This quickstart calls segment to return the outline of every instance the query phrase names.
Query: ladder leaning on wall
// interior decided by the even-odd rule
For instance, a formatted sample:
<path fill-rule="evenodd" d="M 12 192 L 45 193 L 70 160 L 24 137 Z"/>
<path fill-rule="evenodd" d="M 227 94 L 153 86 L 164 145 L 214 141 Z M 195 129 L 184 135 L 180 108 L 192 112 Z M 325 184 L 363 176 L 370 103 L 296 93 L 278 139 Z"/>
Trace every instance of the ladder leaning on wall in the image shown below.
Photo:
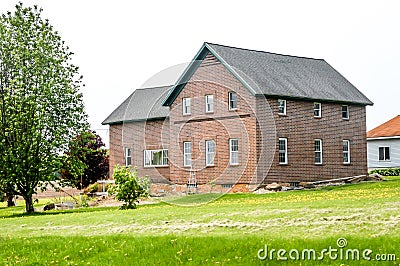
<path fill-rule="evenodd" d="M 196 194 L 197 192 L 197 185 L 196 176 L 196 172 L 191 166 L 187 184 L 187 194 Z"/>

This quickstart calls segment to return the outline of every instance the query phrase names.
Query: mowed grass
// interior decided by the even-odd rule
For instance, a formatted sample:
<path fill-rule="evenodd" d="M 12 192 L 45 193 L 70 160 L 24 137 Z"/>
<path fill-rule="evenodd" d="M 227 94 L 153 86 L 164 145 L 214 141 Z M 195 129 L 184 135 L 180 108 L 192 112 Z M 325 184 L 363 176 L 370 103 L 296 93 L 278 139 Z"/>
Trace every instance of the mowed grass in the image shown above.
<path fill-rule="evenodd" d="M 175 265 L 179 264 L 202 265 L 261 265 L 265 264 L 338 265 L 400 265 L 400 177 L 392 177 L 387 181 L 310 190 L 263 194 L 193 195 L 170 201 L 180 204 L 162 203 L 140 206 L 135 210 L 120 210 L 116 208 L 85 208 L 60 212 L 54 211 L 32 215 L 23 215 L 23 207 L 0 208 L 0 264 L 5 265 Z M 284 249 L 288 252 L 293 249 L 315 249 L 317 258 L 321 255 L 321 251 L 330 247 L 339 249 L 336 242 L 338 238 L 345 238 L 348 244 L 341 250 L 351 249 L 372 250 L 371 261 L 363 260 L 360 254 L 360 260 L 330 259 L 326 253 L 323 260 L 313 259 L 278 261 L 275 251 L 272 259 L 260 260 L 257 256 L 258 251 L 267 245 L 269 249 Z M 377 254 L 396 254 L 396 261 L 379 261 L 375 260 Z M 210 199 L 217 199 L 206 204 Z"/>

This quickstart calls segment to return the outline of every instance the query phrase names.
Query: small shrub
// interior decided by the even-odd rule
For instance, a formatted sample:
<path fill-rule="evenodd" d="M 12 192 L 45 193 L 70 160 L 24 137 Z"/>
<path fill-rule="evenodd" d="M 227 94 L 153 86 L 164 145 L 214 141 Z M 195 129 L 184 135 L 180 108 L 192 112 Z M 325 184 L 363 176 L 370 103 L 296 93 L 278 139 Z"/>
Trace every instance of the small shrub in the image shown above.
<path fill-rule="evenodd" d="M 117 165 L 114 171 L 114 175 L 115 185 L 111 187 L 108 191 L 110 194 L 115 195 L 116 199 L 125 202 L 121 209 L 135 209 L 139 198 L 149 196 L 149 181 L 148 177 L 138 177 L 137 169 L 135 168 L 132 172 L 130 167 L 125 167 Z"/>
<path fill-rule="evenodd" d="M 83 207 L 89 207 L 90 205 L 89 206 L 90 199 L 88 195 L 84 194 L 85 195 L 81 195 L 80 202 L 80 206 Z"/>
<path fill-rule="evenodd" d="M 87 188 L 86 187 L 84 191 L 87 195 L 87 193 L 93 193 L 98 192 L 99 186 L 99 184 L 97 183 L 92 183 L 94 184 L 90 184 Z"/>
<path fill-rule="evenodd" d="M 369 172 L 369 174 L 371 174 L 375 173 L 379 174 L 383 176 L 400 176 L 400 168 L 389 168 L 385 169 L 376 169 Z"/>

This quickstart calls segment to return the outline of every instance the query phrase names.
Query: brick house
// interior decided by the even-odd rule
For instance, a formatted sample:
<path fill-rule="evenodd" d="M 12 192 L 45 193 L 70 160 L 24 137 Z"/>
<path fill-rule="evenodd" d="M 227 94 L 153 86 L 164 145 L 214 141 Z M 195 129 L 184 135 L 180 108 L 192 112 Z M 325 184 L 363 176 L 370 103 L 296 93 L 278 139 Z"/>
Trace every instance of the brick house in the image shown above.
<path fill-rule="evenodd" d="M 110 125 L 110 159 L 111 169 L 116 164 L 136 165 L 140 175 L 150 175 L 154 184 L 166 184 L 185 187 L 188 182 L 201 186 L 221 189 L 246 190 L 261 183 L 309 181 L 367 174 L 366 117 L 366 106 L 373 103 L 324 60 L 290 56 L 205 43 L 174 85 L 136 90 L 102 123 Z"/>

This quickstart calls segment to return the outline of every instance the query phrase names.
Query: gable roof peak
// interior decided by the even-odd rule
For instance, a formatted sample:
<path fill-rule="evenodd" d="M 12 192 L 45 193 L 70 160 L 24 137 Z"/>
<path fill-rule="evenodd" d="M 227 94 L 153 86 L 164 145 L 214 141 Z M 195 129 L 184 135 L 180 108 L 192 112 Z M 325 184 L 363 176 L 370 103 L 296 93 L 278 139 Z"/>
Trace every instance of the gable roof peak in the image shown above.
<path fill-rule="evenodd" d="M 240 50 L 245 51 L 260 53 L 263 53 L 278 56 L 294 58 L 305 59 L 322 61 L 326 61 L 323 59 L 308 57 L 300 56 L 290 55 L 278 53 L 271 52 L 259 50 L 244 48 L 232 46 L 224 45 L 208 42 L 204 42 L 204 46 L 205 45 L 209 47 L 216 46 L 227 48 Z"/>

